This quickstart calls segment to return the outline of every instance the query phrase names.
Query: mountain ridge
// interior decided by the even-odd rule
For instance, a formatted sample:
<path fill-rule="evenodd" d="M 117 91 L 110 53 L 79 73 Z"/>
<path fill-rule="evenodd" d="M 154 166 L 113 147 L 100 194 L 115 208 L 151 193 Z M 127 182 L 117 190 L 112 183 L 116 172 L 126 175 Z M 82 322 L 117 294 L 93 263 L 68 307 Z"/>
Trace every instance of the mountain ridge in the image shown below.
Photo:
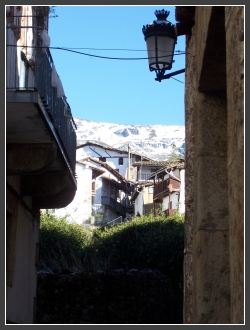
<path fill-rule="evenodd" d="M 74 118 L 74 121 L 77 127 L 76 133 L 77 139 L 77 145 L 85 143 L 88 141 L 102 143 L 121 150 L 128 150 L 128 145 L 130 146 L 130 150 L 134 152 L 148 157 L 155 160 L 167 160 L 170 154 L 174 151 L 184 158 L 185 150 L 185 126 L 177 125 L 146 125 L 124 124 L 118 124 L 106 122 L 98 122 L 84 119 Z"/>

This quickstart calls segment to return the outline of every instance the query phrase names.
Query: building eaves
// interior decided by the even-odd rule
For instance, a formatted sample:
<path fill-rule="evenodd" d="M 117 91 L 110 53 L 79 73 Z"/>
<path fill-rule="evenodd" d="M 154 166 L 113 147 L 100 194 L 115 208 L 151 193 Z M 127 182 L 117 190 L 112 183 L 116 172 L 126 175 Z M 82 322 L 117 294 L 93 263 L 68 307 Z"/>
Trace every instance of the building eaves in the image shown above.
<path fill-rule="evenodd" d="M 92 170 L 92 179 L 94 179 L 103 174 L 104 172 L 105 174 L 105 170 L 99 167 L 92 164 L 87 160 L 89 159 L 84 159 L 76 161 L 76 163 L 81 164 L 86 166 L 87 164 Z"/>
<path fill-rule="evenodd" d="M 177 169 L 175 168 L 184 169 L 184 166 L 185 168 L 184 162 L 180 161 L 182 162 L 169 162 L 168 165 L 163 167 L 151 174 L 148 178 L 148 180 L 151 180 L 155 178 L 155 177 L 160 178 L 166 175 L 166 173 L 171 171 Z M 172 175 L 173 179 L 174 178 L 176 177 Z"/>
<path fill-rule="evenodd" d="M 87 141 L 87 142 L 77 146 L 77 149 L 87 146 L 97 146 L 102 148 L 106 150 L 115 151 L 118 153 L 122 154 L 126 154 L 128 153 L 127 151 L 115 148 L 112 147 L 106 144 L 102 143 Z"/>
<path fill-rule="evenodd" d="M 97 146 L 103 148 L 105 150 L 113 151 L 116 152 L 120 154 L 128 154 L 128 151 L 112 147 L 104 143 L 102 143 L 94 141 L 88 141 L 82 144 L 77 146 L 76 149 L 78 149 L 82 148 L 86 146 Z M 130 150 L 130 154 L 141 157 L 146 160 L 151 160 L 150 158 L 142 155 L 138 153 L 136 153 Z"/>
<path fill-rule="evenodd" d="M 86 159 L 90 162 L 93 162 L 98 164 L 102 166 L 102 167 L 106 169 L 118 179 L 123 182 L 129 183 L 131 181 L 126 180 L 125 177 L 122 176 L 118 171 L 114 169 L 109 165 L 105 162 L 103 162 L 91 157 L 89 157 Z"/>
<path fill-rule="evenodd" d="M 152 166 L 150 167 L 155 166 L 160 167 L 167 166 L 168 162 L 166 161 L 160 161 L 151 160 L 147 161 L 138 161 L 133 163 L 132 166 L 136 167 L 139 166 Z"/>

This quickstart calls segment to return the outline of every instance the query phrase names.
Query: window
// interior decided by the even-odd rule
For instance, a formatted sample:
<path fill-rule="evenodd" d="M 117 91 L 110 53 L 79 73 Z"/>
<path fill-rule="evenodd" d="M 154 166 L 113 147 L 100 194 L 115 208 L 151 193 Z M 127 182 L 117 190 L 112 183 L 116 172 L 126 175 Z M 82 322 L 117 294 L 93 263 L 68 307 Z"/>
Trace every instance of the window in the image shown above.
<path fill-rule="evenodd" d="M 119 165 L 123 165 L 123 158 L 121 156 L 119 159 Z"/>
<path fill-rule="evenodd" d="M 153 194 L 154 190 L 154 187 L 149 187 L 148 189 L 148 193 L 151 194 Z"/>
<path fill-rule="evenodd" d="M 99 157 L 99 161 L 106 162 L 106 157 Z"/>

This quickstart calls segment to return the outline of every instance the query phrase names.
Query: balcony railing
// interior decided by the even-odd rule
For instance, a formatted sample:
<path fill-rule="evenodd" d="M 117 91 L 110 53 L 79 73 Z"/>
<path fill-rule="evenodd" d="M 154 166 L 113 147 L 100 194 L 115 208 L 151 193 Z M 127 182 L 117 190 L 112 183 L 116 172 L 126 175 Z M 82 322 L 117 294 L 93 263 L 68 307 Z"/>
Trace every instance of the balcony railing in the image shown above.
<path fill-rule="evenodd" d="M 177 193 L 180 189 L 180 181 L 177 177 L 176 179 L 170 177 L 170 178 L 164 180 L 160 182 L 154 186 L 154 195 L 153 197 L 155 202 L 157 200 L 161 201 L 162 197 L 167 196 L 173 191 L 177 191 Z"/>
<path fill-rule="evenodd" d="M 126 207 L 125 207 L 120 203 L 118 202 L 114 199 L 108 196 L 103 196 L 101 197 L 102 201 L 102 205 L 108 206 L 119 213 L 123 215 L 126 215 Z"/>
<path fill-rule="evenodd" d="M 141 182 L 145 182 L 152 181 L 153 183 L 153 180 L 148 180 L 148 177 L 152 175 L 150 174 L 144 174 L 138 173 L 138 176 L 137 181 Z"/>
<path fill-rule="evenodd" d="M 169 191 L 169 186 L 170 180 L 169 178 L 167 179 L 162 181 L 154 186 L 154 197 L 155 199 L 158 195 L 162 194 L 166 194 L 167 195 Z"/>
<path fill-rule="evenodd" d="M 73 173 L 75 173 L 76 151 L 76 135 L 75 131 L 76 127 L 70 108 L 66 100 L 61 97 L 57 99 L 57 89 L 51 85 L 52 66 L 53 60 L 48 48 L 45 53 L 38 47 L 42 45 L 38 36 L 34 51 L 35 57 L 34 78 L 32 79 L 33 72 L 25 55 L 21 50 L 22 49 L 14 46 L 15 38 L 12 38 L 10 29 L 8 26 L 7 31 L 6 70 L 6 89 L 11 90 L 34 91 L 38 92 L 46 110 L 62 144 L 64 151 L 68 158 L 68 163 L 71 167 Z M 18 62 L 21 62 L 21 71 L 18 70 Z M 19 29 L 30 29 L 31 27 L 19 27 Z M 36 31 L 35 27 L 32 31 Z M 20 54 L 20 58 L 18 58 L 18 54 Z M 11 29 L 15 28 L 12 25 Z"/>
<path fill-rule="evenodd" d="M 117 218 L 108 222 L 107 225 L 107 226 L 111 226 L 109 227 L 122 224 L 122 216 L 121 216 Z"/>

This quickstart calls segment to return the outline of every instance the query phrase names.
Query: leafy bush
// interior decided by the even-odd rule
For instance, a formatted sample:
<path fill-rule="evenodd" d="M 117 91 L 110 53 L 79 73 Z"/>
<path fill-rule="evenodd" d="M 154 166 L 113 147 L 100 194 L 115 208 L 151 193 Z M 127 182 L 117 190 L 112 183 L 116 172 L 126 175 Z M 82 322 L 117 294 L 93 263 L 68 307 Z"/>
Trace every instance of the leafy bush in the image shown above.
<path fill-rule="evenodd" d="M 87 270 L 104 270 L 108 268 L 150 268 L 159 270 L 174 281 L 180 283 L 182 279 L 183 253 L 184 247 L 184 217 L 177 214 L 167 217 L 163 214 L 143 216 L 139 218 L 135 218 L 130 222 L 122 223 L 121 225 L 112 227 L 104 226 L 98 229 L 90 230 L 82 225 L 75 223 L 68 223 L 66 217 L 58 218 L 50 214 L 42 213 L 40 221 L 40 266 L 43 268 L 54 268 L 58 269 L 74 267 Z"/>
<path fill-rule="evenodd" d="M 112 268 L 136 268 L 141 269 L 146 268 L 157 269 L 167 276 L 178 285 L 182 286 L 183 276 L 183 262 L 184 240 L 184 216 L 180 216 L 176 212 L 173 216 L 167 217 L 163 214 L 157 215 L 155 218 L 152 213 L 148 216 L 142 216 L 119 226 L 109 227 L 104 227 L 94 230 L 93 234 L 96 239 L 95 245 L 95 249 L 98 250 L 99 258 L 103 258 L 108 255 L 112 255 Z"/>
<path fill-rule="evenodd" d="M 79 267 L 84 264 L 84 248 L 90 244 L 92 240 L 92 233 L 83 226 L 76 223 L 67 223 L 67 217 L 59 218 L 51 214 L 42 213 L 40 217 L 40 236 L 39 240 L 40 258 L 40 268 L 51 268 L 59 270 L 65 268 L 69 268 L 77 266 Z"/>
<path fill-rule="evenodd" d="M 184 216 L 181 216 L 177 213 L 172 216 L 166 217 L 162 212 L 158 212 L 156 216 L 152 214 L 138 218 L 134 218 L 133 221 L 127 222 L 120 225 L 111 227 L 105 226 L 92 230 L 76 223 L 68 223 L 66 217 L 59 219 L 50 214 L 42 214 L 40 221 L 40 268 L 47 269 L 55 269 L 60 270 L 65 268 L 69 269 L 76 266 L 79 270 L 92 271 L 125 268 L 133 268 L 142 269 L 149 268 L 160 271 L 170 279 L 175 292 L 174 308 L 177 320 L 182 318 L 183 293 L 183 273 L 184 239 Z"/>

